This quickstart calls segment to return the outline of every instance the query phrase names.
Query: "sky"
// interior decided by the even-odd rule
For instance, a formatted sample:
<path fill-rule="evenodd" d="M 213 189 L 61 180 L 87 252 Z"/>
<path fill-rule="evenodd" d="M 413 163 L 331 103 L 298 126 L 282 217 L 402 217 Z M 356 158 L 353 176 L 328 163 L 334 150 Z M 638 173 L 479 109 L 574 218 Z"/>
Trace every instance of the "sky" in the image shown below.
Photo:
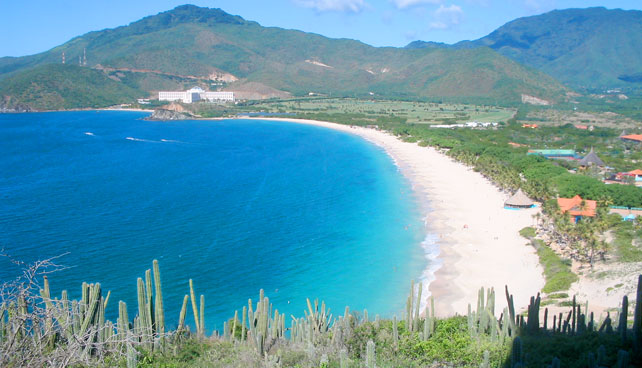
<path fill-rule="evenodd" d="M 355 39 L 374 46 L 387 46 L 402 47 L 414 40 L 454 43 L 463 40 L 473 40 L 484 36 L 506 23 L 516 18 L 544 13 L 555 9 L 576 8 L 599 6 L 614 8 L 642 10 L 642 0 L 191 0 L 32 0 L 28 1 L 0 0 L 0 56 L 23 56 L 45 51 L 87 32 L 125 25 L 149 15 L 153 15 L 186 3 L 213 8 L 220 8 L 227 12 L 265 25 L 316 33 L 329 37 Z"/>

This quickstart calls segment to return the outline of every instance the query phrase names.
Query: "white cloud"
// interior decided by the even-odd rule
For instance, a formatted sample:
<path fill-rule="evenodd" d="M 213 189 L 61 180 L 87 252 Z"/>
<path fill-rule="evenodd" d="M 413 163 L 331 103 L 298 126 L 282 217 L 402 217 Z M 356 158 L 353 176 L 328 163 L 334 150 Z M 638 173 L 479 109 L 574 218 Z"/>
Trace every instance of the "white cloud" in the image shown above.
<path fill-rule="evenodd" d="M 433 16 L 434 21 L 429 24 L 430 29 L 438 29 L 442 30 L 451 28 L 451 27 L 460 23 L 463 15 L 463 11 L 461 7 L 457 5 L 453 4 L 449 6 L 444 6 L 442 3 L 439 8 L 434 11 Z"/>
<path fill-rule="evenodd" d="M 365 9 L 367 7 L 367 3 L 363 0 L 294 0 L 295 3 L 301 6 L 314 9 L 320 12 L 326 12 L 333 11 L 337 12 L 358 13 Z"/>
<path fill-rule="evenodd" d="M 429 26 L 430 29 L 443 30 L 444 30 L 450 27 L 449 26 L 442 22 L 441 22 L 435 21 L 437 22 L 431 22 Z"/>
<path fill-rule="evenodd" d="M 429 4 L 435 5 L 440 4 L 444 1 L 442 0 L 391 0 L 392 3 L 399 9 L 403 9 L 419 5 L 428 4 Z"/>

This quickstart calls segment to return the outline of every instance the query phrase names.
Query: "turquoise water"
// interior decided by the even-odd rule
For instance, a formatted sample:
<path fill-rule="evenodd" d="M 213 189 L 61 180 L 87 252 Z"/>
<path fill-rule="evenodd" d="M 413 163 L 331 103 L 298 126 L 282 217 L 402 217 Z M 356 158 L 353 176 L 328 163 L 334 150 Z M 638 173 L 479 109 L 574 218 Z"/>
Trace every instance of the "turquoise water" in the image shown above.
<path fill-rule="evenodd" d="M 246 120 L 159 122 L 142 121 L 143 112 L 87 112 L 0 114 L 0 248 L 18 260 L 28 262 L 64 254 L 57 262 L 70 267 L 50 275 L 53 293 L 67 288 L 73 297 L 79 297 L 81 282 L 100 282 L 104 290 L 112 290 L 111 301 L 124 300 L 132 317 L 136 309 L 136 280 L 158 258 L 162 276 L 166 319 L 171 327 L 176 325 L 183 295 L 189 292 L 188 279 L 193 278 L 197 294 L 205 294 L 207 330 L 218 328 L 251 298 L 255 300 L 261 287 L 280 311 L 302 317 L 307 297 L 323 299 L 339 315 L 345 306 L 387 316 L 402 312 L 411 279 L 419 279 L 427 265 L 421 243 L 425 237 L 420 211 L 409 184 L 383 150 L 357 137 L 324 128 L 281 122 Z M 0 257 L 0 281 L 8 281 L 19 275 L 19 267 Z M 110 302 L 107 314 L 114 320 L 118 303 Z"/>

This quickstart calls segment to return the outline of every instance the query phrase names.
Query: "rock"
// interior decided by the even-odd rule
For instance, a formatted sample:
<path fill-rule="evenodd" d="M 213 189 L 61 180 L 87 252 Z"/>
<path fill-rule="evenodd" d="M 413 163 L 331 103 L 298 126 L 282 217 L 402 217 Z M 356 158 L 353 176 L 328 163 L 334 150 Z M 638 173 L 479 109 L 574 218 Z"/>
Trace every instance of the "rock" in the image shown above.
<path fill-rule="evenodd" d="M 160 121 L 179 120 L 185 120 L 193 117 L 187 113 L 180 112 L 163 109 L 157 109 L 148 117 L 144 120 Z"/>
<path fill-rule="evenodd" d="M 10 107 L 6 106 L 0 104 L 0 113 L 18 113 L 33 112 L 34 110 L 29 107 L 30 106 L 22 105 L 15 105 Z"/>

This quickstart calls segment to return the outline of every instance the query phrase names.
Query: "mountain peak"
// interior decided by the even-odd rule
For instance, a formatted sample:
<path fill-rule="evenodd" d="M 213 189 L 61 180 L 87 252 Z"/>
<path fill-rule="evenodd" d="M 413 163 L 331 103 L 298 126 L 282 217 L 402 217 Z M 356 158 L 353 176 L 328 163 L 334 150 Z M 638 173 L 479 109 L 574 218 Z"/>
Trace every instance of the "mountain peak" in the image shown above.
<path fill-rule="evenodd" d="M 188 23 L 204 23 L 209 25 L 220 24 L 243 24 L 247 23 L 242 17 L 229 14 L 218 8 L 214 8 L 200 7 L 195 5 L 188 4 L 178 6 L 171 10 L 159 13 L 155 15 L 149 16 L 131 24 L 130 26 L 139 27 L 143 27 L 148 31 L 151 29 L 156 29 L 167 28 L 181 24 Z"/>

